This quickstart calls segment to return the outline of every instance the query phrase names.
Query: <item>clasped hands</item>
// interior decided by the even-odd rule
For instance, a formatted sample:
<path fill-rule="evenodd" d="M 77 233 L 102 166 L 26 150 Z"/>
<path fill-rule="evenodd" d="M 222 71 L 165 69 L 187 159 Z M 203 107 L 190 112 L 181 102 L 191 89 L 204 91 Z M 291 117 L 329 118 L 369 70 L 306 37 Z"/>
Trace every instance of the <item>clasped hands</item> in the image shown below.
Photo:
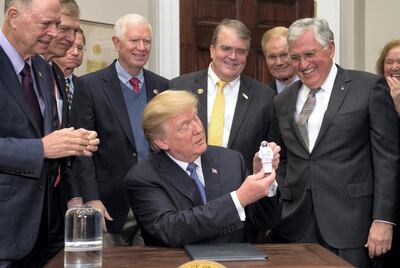
<path fill-rule="evenodd" d="M 75 129 L 72 127 L 54 131 L 42 138 L 42 140 L 44 151 L 44 158 L 54 159 L 72 156 L 92 156 L 93 152 L 97 151 L 100 141 L 97 137 L 97 132 L 88 130 L 82 128 L 78 129 Z"/>

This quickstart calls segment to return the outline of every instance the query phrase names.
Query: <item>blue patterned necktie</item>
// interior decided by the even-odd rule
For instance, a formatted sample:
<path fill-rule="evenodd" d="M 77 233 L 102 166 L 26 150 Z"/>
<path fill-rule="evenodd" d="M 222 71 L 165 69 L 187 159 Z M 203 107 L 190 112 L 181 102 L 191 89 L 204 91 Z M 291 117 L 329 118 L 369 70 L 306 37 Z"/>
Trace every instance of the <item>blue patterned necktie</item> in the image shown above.
<path fill-rule="evenodd" d="M 196 170 L 197 165 L 193 163 L 189 163 L 186 169 L 186 170 L 190 172 L 190 175 L 196 184 L 197 187 L 201 196 L 204 205 L 206 202 L 206 197 L 205 188 L 198 176 Z"/>

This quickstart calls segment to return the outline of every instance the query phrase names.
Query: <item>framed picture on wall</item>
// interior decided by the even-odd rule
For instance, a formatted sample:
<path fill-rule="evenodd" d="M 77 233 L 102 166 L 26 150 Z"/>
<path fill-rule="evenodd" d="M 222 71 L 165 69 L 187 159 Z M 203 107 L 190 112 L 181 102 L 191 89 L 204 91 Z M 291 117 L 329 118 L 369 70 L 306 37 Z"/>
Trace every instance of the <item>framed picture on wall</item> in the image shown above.
<path fill-rule="evenodd" d="M 111 64 L 113 60 L 117 58 L 117 53 L 112 42 L 112 38 L 114 31 L 113 29 L 114 25 L 110 24 L 94 22 L 93 21 L 81 20 L 80 24 L 85 36 L 86 40 L 86 49 L 82 65 L 73 72 L 79 76 L 102 69 Z"/>

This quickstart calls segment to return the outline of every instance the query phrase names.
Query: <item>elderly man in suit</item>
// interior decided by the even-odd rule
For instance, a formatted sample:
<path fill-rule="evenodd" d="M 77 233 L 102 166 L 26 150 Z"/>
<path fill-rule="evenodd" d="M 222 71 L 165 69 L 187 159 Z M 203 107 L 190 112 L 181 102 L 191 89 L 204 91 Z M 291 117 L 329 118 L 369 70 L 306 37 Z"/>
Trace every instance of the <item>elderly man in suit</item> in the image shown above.
<path fill-rule="evenodd" d="M 244 160 L 239 152 L 216 146 L 207 146 L 204 129 L 197 113 L 198 100 L 191 92 L 167 90 L 161 93 L 148 103 L 143 114 L 143 126 L 145 134 L 156 152 L 147 159 L 135 165 L 128 173 L 125 182 L 133 209 L 142 230 L 146 245 L 177 246 L 196 243 L 238 242 L 249 241 L 249 224 L 271 228 L 279 221 L 280 209 L 278 196 L 267 197 L 268 191 L 275 177 L 275 171 L 265 175 L 258 154 L 254 158 L 254 174 L 249 176 Z M 280 148 L 273 146 L 275 150 L 275 167 L 277 166 Z"/>
<path fill-rule="evenodd" d="M 283 208 L 282 220 L 276 232 L 284 241 L 295 242 L 318 242 L 357 267 L 369 267 L 372 258 L 388 251 L 391 247 L 392 227 L 396 220 L 398 192 L 399 160 L 399 135 L 398 126 L 399 120 L 384 77 L 358 71 L 346 70 L 333 63 L 335 47 L 333 33 L 324 19 L 306 18 L 295 22 L 289 27 L 288 38 L 290 61 L 301 81 L 295 83 L 276 97 L 274 102 L 282 140 L 286 148 L 286 166 L 282 165 L 282 177 L 278 176 L 278 183 L 282 194 Z"/>
<path fill-rule="evenodd" d="M 271 74 L 274 79 L 269 85 L 278 94 L 291 84 L 298 80 L 293 68 L 289 62 L 289 55 L 287 43 L 287 36 L 288 28 L 281 26 L 277 26 L 265 32 L 263 36 L 261 41 L 261 45 L 264 55 L 266 63 Z"/>
<path fill-rule="evenodd" d="M 124 246 L 143 243 L 138 226 L 129 207 L 129 200 L 123 185 L 123 180 L 126 174 L 135 163 L 145 158 L 150 151 L 141 126 L 141 117 L 144 108 L 148 101 L 161 91 L 167 89 L 169 84 L 168 80 L 150 71 L 143 68 L 149 56 L 152 42 L 152 28 L 145 18 L 137 14 L 127 14 L 118 19 L 115 25 L 115 35 L 111 38 L 120 57 L 106 68 L 80 77 L 74 97 L 71 113 L 72 124 L 77 127 L 82 127 L 97 131 L 102 142 L 94 157 L 90 159 L 77 157 L 74 167 L 75 178 L 79 184 L 83 202 L 87 202 L 101 210 L 104 216 L 107 232 L 104 237 L 105 245 Z"/>
<path fill-rule="evenodd" d="M 274 138 L 272 124 L 274 116 L 273 111 L 273 103 L 274 91 L 260 82 L 242 74 L 250 47 L 250 30 L 239 20 L 224 20 L 214 29 L 210 47 L 212 61 L 207 69 L 197 72 L 186 74 L 171 80 L 171 88 L 189 90 L 198 96 L 200 102 L 199 111 L 199 116 L 205 128 L 208 144 L 230 148 L 241 152 L 248 166 L 251 170 L 253 157 L 263 140 L 270 140 Z"/>
<path fill-rule="evenodd" d="M 48 234 L 47 230 L 49 218 L 49 197 L 53 189 L 54 179 L 54 170 L 49 166 L 53 159 L 76 155 L 89 155 L 96 150 L 99 141 L 96 137 L 96 133 L 91 131 L 67 129 L 52 131 L 56 128 L 54 123 L 55 109 L 52 99 L 52 76 L 47 64 L 41 57 L 33 55 L 45 53 L 52 39 L 57 35 L 57 28 L 60 18 L 60 6 L 58 0 L 5 0 L 5 18 L 0 36 L 0 111 L 0 198 L 0 267 L 42 267 L 46 261 L 46 252 L 48 245 Z"/>

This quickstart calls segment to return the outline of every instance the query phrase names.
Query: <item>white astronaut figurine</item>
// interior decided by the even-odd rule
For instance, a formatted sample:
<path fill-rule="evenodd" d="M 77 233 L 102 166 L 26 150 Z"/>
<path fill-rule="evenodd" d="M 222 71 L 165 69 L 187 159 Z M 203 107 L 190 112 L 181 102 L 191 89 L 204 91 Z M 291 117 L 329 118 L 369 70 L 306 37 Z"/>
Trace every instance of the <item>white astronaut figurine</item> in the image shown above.
<path fill-rule="evenodd" d="M 259 152 L 259 156 L 261 160 L 263 168 L 265 173 L 271 173 L 272 171 L 272 166 L 273 154 L 272 150 L 268 145 L 267 141 L 262 141 L 260 147 Z M 269 191 L 267 195 L 269 197 L 275 196 L 278 185 L 275 179 L 274 181 L 271 185 Z"/>

